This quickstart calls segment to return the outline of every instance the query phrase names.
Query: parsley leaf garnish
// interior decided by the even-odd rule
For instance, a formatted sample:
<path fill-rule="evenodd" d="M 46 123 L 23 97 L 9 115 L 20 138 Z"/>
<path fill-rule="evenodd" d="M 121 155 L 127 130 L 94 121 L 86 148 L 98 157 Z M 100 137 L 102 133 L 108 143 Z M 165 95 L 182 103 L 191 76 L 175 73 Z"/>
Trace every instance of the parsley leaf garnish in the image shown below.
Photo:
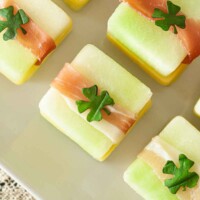
<path fill-rule="evenodd" d="M 15 16 L 14 13 L 14 8 L 13 6 L 9 6 L 9 7 L 1 9 L 0 10 L 0 16 L 1 16 L 7 20 L 8 21 L 0 21 L 0 32 L 1 32 L 5 29 L 7 29 L 3 36 L 3 39 L 6 41 L 12 39 L 14 39 L 17 34 L 17 29 L 21 29 L 22 33 L 25 34 L 27 33 L 25 29 L 20 26 L 29 22 L 29 18 L 28 17 L 22 9 L 18 10 L 18 11 Z"/>
<path fill-rule="evenodd" d="M 81 113 L 85 112 L 88 109 L 90 109 L 90 111 L 88 115 L 87 116 L 87 121 L 91 122 L 94 121 L 98 121 L 102 120 L 102 117 L 101 110 L 103 110 L 109 115 L 111 114 L 109 110 L 105 108 L 105 106 L 110 105 L 114 105 L 114 100 L 110 97 L 108 92 L 106 91 L 102 91 L 100 95 L 98 97 L 98 87 L 95 85 L 89 88 L 84 88 L 83 87 L 82 92 L 86 98 L 87 97 L 90 101 L 86 101 L 80 100 L 76 101 L 76 103 L 78 107 L 78 111 Z"/>
<path fill-rule="evenodd" d="M 165 186 L 167 186 L 172 194 L 176 194 L 178 190 L 182 187 L 184 192 L 186 189 L 186 187 L 192 188 L 196 186 L 199 179 L 199 175 L 197 173 L 193 172 L 189 172 L 189 170 L 194 164 L 194 162 L 188 159 L 184 154 L 180 154 L 179 157 L 180 168 L 177 168 L 173 161 L 167 161 L 167 162 L 163 169 L 163 173 L 166 174 L 170 174 L 174 175 L 174 177 L 170 179 L 165 180 Z"/>
<path fill-rule="evenodd" d="M 180 28 L 184 29 L 186 25 L 185 26 L 186 17 L 183 15 L 177 15 L 181 9 L 180 7 L 174 4 L 170 1 L 167 1 L 168 13 L 166 13 L 161 10 L 157 8 L 154 9 L 154 12 L 152 16 L 154 18 L 163 18 L 165 19 L 155 21 L 155 24 L 160 27 L 165 31 L 168 31 L 171 26 L 173 26 L 174 30 L 175 35 L 176 34 L 178 33 L 177 30 L 176 26 L 180 27 Z"/>

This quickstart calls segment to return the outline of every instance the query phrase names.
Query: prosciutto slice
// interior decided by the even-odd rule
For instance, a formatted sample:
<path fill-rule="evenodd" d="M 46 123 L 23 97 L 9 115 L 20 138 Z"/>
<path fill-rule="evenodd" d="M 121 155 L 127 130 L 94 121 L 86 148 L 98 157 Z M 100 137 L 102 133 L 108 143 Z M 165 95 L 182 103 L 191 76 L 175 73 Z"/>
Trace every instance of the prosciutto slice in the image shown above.
<path fill-rule="evenodd" d="M 82 94 L 82 90 L 83 88 L 87 88 L 92 86 L 96 84 L 92 83 L 86 79 L 77 71 L 71 65 L 67 63 L 52 83 L 51 86 L 59 91 L 64 97 L 67 103 L 70 108 L 77 112 L 77 107 L 75 103 L 78 100 L 83 100 L 88 101 L 88 99 Z M 99 122 L 91 122 L 91 125 L 94 125 L 96 129 L 97 128 L 102 132 L 103 132 L 107 135 L 109 135 L 113 141 L 114 142 L 118 143 L 127 132 L 134 123 L 135 119 L 133 114 L 126 111 L 120 106 L 119 105 L 115 105 L 113 106 L 109 106 L 105 107 L 112 113 L 108 116 L 103 110 L 102 112 L 103 118 L 104 119 Z M 111 134 L 115 134 L 114 132 L 116 132 L 116 136 L 110 136 L 110 133 Z M 81 116 L 82 116 L 86 113 L 82 113 Z M 110 127 L 114 128 L 111 131 Z M 85 120 L 86 116 L 84 116 Z M 110 128 L 110 132 L 109 134 L 109 130 Z M 101 93 L 101 91 L 98 92 Z"/>

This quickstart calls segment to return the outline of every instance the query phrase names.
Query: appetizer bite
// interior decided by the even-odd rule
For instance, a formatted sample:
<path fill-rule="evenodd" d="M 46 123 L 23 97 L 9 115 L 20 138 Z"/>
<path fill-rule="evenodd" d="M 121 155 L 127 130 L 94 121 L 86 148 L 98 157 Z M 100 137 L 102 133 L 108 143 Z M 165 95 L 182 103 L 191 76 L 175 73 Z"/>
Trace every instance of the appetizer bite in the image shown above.
<path fill-rule="evenodd" d="M 69 6 L 71 8 L 74 10 L 77 10 L 75 11 L 79 10 L 89 2 L 89 0 L 64 0 Z"/>
<path fill-rule="evenodd" d="M 200 147 L 200 132 L 181 116 L 177 116 L 164 128 L 158 136 L 154 137 L 151 141 L 138 156 L 136 160 L 132 163 L 125 173 L 124 178 L 125 182 L 129 184 L 133 189 L 145 199 L 150 200 L 198 200 L 200 196 L 200 183 L 199 179 L 200 171 L 200 157 L 199 153 Z"/>
<path fill-rule="evenodd" d="M 200 117 L 200 99 L 199 99 L 195 106 L 194 110 L 196 114 Z"/>
<path fill-rule="evenodd" d="M 177 77 L 187 64 L 191 63 L 200 53 L 200 19 L 199 4 L 198 0 L 191 1 L 171 0 L 173 1 L 161 0 L 156 1 L 152 0 L 120 0 L 122 1 L 108 21 L 107 35 L 110 40 L 126 53 L 148 73 L 160 83 L 164 85 L 168 85 Z"/>
<path fill-rule="evenodd" d="M 78 144 L 87 152 L 97 160 L 102 161 L 107 157 L 127 134 L 130 129 L 146 110 L 149 108 L 151 100 L 152 93 L 150 89 L 124 69 L 117 63 L 94 46 L 92 45 L 86 45 L 75 58 L 70 65 L 68 62 L 53 81 L 49 90 L 40 102 L 39 107 L 42 115 L 56 127 Z"/>
<path fill-rule="evenodd" d="M 60 9 L 57 5 L 50 0 L 36 0 L 32 1 L 24 0 L 1 0 L 0 3 L 0 73 L 4 74 L 6 77 L 16 84 L 21 84 L 31 77 L 36 70 L 40 67 L 40 65 L 46 58 L 57 46 L 64 38 L 71 29 L 71 20 L 66 13 Z"/>

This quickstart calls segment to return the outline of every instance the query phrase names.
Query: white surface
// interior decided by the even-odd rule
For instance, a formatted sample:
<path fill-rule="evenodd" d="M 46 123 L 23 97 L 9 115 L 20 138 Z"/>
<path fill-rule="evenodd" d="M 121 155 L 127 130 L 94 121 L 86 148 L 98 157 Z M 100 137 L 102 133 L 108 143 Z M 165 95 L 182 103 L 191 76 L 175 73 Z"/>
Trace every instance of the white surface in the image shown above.
<path fill-rule="evenodd" d="M 93 0 L 82 10 L 78 12 L 70 11 L 61 0 L 55 0 L 72 18 L 74 23 L 74 27 L 72 32 L 58 49 L 50 57 L 42 67 L 29 82 L 22 86 L 16 86 L 0 75 L 0 84 L 0 163 L 4 168 L 16 177 L 37 196 L 46 200 L 114 200 L 142 200 L 127 184 L 123 182 L 123 173 L 153 136 L 159 133 L 162 128 L 176 115 L 182 115 L 200 130 L 199 118 L 193 114 L 193 107 L 200 94 L 199 90 L 200 86 L 199 72 L 200 59 L 195 60 L 176 82 L 169 87 L 160 86 L 137 66 L 126 56 L 106 39 L 106 24 L 108 19 L 118 4 L 118 0 Z M 48 89 L 51 81 L 63 66 L 66 61 L 71 61 L 85 44 L 92 43 L 101 49 L 120 64 L 150 87 L 154 93 L 153 100 L 153 106 L 145 116 L 140 121 L 120 145 L 105 162 L 101 163 L 94 160 L 77 145 L 54 128 L 53 126 L 40 116 L 38 106 L 39 101 Z"/>

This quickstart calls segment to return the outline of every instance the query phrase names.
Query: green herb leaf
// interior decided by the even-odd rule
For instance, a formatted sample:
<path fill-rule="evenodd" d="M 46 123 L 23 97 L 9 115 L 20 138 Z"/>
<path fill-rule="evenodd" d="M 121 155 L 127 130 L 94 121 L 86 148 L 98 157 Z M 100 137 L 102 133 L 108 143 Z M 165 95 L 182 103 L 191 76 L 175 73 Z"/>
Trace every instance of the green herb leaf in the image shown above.
<path fill-rule="evenodd" d="M 25 29 L 20 26 L 29 22 L 29 18 L 28 17 L 22 9 L 20 9 L 14 16 L 14 8 L 13 6 L 9 6 L 9 7 L 1 9 L 0 10 L 0 16 L 1 16 L 7 20 L 8 21 L 0 21 L 0 32 L 1 32 L 5 29 L 7 29 L 3 36 L 3 39 L 6 41 L 12 39 L 14 39 L 17 34 L 17 29 L 21 29 L 22 33 L 25 34 L 27 33 Z"/>
<path fill-rule="evenodd" d="M 154 12 L 152 16 L 154 18 L 165 18 L 161 20 L 157 20 L 156 19 L 155 24 L 160 27 L 165 31 L 168 31 L 171 26 L 173 26 L 174 30 L 175 35 L 176 34 L 178 33 L 177 30 L 176 26 L 180 27 L 180 28 L 184 29 L 186 25 L 185 26 L 186 17 L 183 15 L 176 15 L 179 13 L 181 9 L 180 7 L 174 4 L 170 1 L 167 1 L 168 13 L 166 13 L 161 10 L 157 8 L 154 9 Z"/>
<path fill-rule="evenodd" d="M 167 186 L 172 194 L 176 194 L 178 190 L 182 187 L 184 192 L 186 189 L 186 187 L 192 188 L 196 186 L 199 179 L 199 175 L 197 173 L 193 172 L 189 172 L 189 170 L 194 164 L 194 162 L 188 159 L 184 154 L 180 154 L 179 157 L 180 168 L 177 168 L 173 161 L 167 161 L 167 162 L 163 169 L 163 173 L 166 174 L 170 174 L 174 175 L 174 177 L 170 179 L 165 180 L 165 186 Z"/>
<path fill-rule="evenodd" d="M 87 116 L 87 120 L 90 122 L 94 121 L 98 121 L 102 120 L 102 117 L 101 110 L 103 110 L 109 115 L 111 114 L 109 110 L 105 108 L 105 106 L 110 105 L 114 105 L 114 100 L 110 97 L 108 92 L 107 91 L 103 91 L 102 90 L 101 95 L 98 96 L 98 87 L 95 85 L 89 88 L 83 88 L 82 93 L 83 91 L 84 96 L 88 98 L 91 101 L 84 101 L 82 100 L 76 101 L 76 103 L 78 107 L 78 111 L 81 113 L 85 112 L 86 110 L 90 109 L 90 111 L 88 115 Z"/>

